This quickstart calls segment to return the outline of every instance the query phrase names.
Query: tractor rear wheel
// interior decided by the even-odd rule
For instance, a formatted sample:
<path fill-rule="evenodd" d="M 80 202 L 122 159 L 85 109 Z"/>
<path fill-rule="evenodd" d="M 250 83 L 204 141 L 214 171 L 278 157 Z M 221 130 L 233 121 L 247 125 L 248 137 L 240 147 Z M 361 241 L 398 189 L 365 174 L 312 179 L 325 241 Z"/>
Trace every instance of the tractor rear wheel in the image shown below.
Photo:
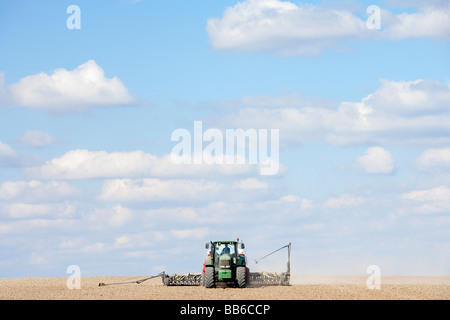
<path fill-rule="evenodd" d="M 205 267 L 204 282 L 204 286 L 207 288 L 213 288 L 215 285 L 215 272 L 214 267 Z"/>
<path fill-rule="evenodd" d="M 240 288 L 245 288 L 247 285 L 247 279 L 246 268 L 242 266 L 236 268 L 236 272 L 237 286 Z"/>

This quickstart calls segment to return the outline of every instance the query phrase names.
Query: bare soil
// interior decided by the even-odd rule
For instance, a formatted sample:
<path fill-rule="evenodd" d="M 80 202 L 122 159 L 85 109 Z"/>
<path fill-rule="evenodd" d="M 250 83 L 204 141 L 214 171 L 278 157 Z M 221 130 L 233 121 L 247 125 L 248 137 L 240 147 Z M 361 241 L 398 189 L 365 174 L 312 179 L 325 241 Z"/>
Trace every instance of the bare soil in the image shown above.
<path fill-rule="evenodd" d="M 409 277 L 387 276 L 382 277 L 380 289 L 369 289 L 366 284 L 367 277 L 292 277 L 290 286 L 279 286 L 253 287 L 242 289 L 223 287 L 208 289 L 198 286 L 164 286 L 160 278 L 151 279 L 140 284 L 135 283 L 103 286 L 98 286 L 99 282 L 108 284 L 139 280 L 146 277 L 82 277 L 79 289 L 69 289 L 67 285 L 67 278 L 22 278 L 0 279 L 0 300 L 450 300 L 450 277 Z"/>

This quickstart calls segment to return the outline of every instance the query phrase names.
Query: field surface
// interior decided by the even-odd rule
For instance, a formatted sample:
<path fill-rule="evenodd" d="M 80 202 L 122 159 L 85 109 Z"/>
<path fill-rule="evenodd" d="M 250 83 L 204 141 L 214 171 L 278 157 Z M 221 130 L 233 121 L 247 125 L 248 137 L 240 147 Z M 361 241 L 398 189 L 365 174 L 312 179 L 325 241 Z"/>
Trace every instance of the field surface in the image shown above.
<path fill-rule="evenodd" d="M 80 289 L 68 289 L 67 282 L 68 278 L 24 278 L 0 279 L 0 300 L 7 300 L 450 300 L 450 277 L 413 277 L 385 276 L 381 278 L 380 289 L 368 289 L 366 282 L 368 278 L 364 276 L 346 277 L 293 277 L 290 286 L 253 287 L 242 289 L 223 287 L 208 289 L 202 287 L 174 286 L 168 287 L 163 285 L 160 278 L 151 279 L 140 284 L 135 283 L 103 286 L 98 286 L 99 282 L 110 284 L 138 280 L 146 277 L 130 276 L 128 277 L 81 277 Z"/>

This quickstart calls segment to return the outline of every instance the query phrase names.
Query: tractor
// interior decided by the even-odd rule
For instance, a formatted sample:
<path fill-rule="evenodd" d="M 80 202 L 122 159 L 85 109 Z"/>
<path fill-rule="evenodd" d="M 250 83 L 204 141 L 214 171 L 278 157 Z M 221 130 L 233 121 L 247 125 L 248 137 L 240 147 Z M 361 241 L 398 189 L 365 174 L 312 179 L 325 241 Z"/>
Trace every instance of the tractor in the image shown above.
<path fill-rule="evenodd" d="M 239 243 L 239 239 L 236 241 L 212 241 L 205 244 L 205 249 L 209 250 L 208 256 L 207 256 L 203 265 L 202 276 L 202 285 L 207 288 L 211 288 L 215 287 L 217 283 L 223 283 L 227 285 L 232 285 L 239 288 L 245 288 L 249 281 L 249 270 L 246 264 L 246 258 L 242 251 L 245 247 L 244 243 Z"/>

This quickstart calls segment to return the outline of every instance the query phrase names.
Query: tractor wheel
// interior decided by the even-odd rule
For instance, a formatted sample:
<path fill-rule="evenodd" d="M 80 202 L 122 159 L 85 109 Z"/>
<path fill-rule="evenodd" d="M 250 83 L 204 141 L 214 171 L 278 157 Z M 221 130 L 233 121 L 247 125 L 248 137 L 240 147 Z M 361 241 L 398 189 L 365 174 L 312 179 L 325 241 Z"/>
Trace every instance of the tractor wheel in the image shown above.
<path fill-rule="evenodd" d="M 236 268 L 236 272 L 237 286 L 240 288 L 245 288 L 247 285 L 247 279 L 246 268 L 244 267 L 238 267 Z"/>
<path fill-rule="evenodd" d="M 204 282 L 204 286 L 207 288 L 213 288 L 215 285 L 215 272 L 214 267 L 205 267 Z"/>

